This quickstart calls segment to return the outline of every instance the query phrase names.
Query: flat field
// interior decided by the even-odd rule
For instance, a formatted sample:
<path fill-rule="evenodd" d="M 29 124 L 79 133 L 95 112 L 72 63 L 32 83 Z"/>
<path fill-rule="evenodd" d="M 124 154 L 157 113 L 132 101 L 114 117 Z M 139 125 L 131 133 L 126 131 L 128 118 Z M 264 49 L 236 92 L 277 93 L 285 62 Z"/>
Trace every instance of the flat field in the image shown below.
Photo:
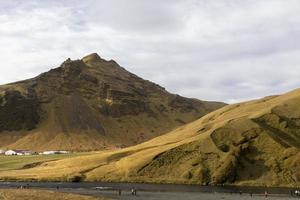
<path fill-rule="evenodd" d="M 19 156 L 10 156 L 0 155 L 0 171 L 13 170 L 30 168 L 39 165 L 44 162 L 50 161 L 61 160 L 59 159 L 69 158 L 86 155 L 92 153 L 73 153 L 69 154 L 65 154 L 47 155 L 39 155 Z"/>

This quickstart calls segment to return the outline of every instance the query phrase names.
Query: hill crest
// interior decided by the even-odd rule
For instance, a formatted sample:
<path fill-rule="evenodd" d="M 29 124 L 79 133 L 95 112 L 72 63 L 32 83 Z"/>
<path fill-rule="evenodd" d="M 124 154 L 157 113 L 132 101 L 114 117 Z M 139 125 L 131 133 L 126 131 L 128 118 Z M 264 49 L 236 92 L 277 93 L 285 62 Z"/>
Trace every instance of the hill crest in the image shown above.
<path fill-rule="evenodd" d="M 169 131 L 176 127 L 194 120 L 224 105 L 223 103 L 202 101 L 183 97 L 169 93 L 163 87 L 139 77 L 129 72 L 112 60 L 104 60 L 97 54 L 93 53 L 78 60 L 67 59 L 58 67 L 31 79 L 0 86 L 0 148 L 9 148 L 39 150 L 96 150 L 107 148 L 123 147 L 139 143 Z"/>

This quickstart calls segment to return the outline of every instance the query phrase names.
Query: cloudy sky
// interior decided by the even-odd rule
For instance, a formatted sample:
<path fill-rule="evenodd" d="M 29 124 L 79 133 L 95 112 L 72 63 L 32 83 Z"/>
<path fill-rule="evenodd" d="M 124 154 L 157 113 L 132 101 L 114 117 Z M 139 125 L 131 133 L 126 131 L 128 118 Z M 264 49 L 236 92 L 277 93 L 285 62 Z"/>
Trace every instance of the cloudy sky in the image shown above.
<path fill-rule="evenodd" d="M 32 77 L 57 66 L 68 57 L 75 59 L 96 51 L 102 58 L 113 59 L 130 71 L 144 78 L 155 82 L 165 87 L 170 91 L 185 96 L 209 100 L 225 101 L 230 103 L 284 92 L 300 87 L 300 0 L 139 0 L 9 0 L 0 0 L 0 84 L 6 83 Z"/>

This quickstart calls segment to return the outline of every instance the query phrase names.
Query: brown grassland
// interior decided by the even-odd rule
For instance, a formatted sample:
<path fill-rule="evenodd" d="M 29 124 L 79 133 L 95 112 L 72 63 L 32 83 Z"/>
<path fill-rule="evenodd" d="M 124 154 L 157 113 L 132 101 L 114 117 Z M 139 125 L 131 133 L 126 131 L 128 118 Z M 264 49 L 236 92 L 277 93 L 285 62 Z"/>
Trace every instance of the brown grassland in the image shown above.
<path fill-rule="evenodd" d="M 75 157 L 40 163 L 28 169 L 8 170 L 0 171 L 0 180 L 66 181 L 114 181 L 170 183 L 205 184 L 215 185 L 220 184 L 249 185 L 262 186 L 300 186 L 300 89 L 278 96 L 272 96 L 261 99 L 226 106 L 203 117 L 196 121 L 176 129 L 168 133 L 138 145 L 118 150 L 103 151 Z"/>
<path fill-rule="evenodd" d="M 81 195 L 69 194 L 43 190 L 29 190 L 25 189 L 21 190 L 11 189 L 0 189 L 0 200 L 50 200 L 106 200 L 103 198 L 99 198 Z"/>

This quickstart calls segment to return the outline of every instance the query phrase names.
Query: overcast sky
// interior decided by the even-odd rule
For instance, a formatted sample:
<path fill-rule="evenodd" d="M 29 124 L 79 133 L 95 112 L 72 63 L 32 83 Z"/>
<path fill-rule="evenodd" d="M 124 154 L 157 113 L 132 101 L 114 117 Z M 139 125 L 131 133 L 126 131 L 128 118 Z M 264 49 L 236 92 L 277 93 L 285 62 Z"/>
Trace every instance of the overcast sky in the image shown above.
<path fill-rule="evenodd" d="M 200 99 L 224 101 L 230 103 L 285 92 L 300 87 L 300 0 L 294 0 L 77 0 L 0 0 L 0 84 L 30 78 L 57 66 L 67 58 L 76 59 L 93 52 L 97 52 L 103 59 L 113 59 L 128 70 L 144 78 L 160 84 L 170 91 L 188 97 L 195 97 Z"/>

